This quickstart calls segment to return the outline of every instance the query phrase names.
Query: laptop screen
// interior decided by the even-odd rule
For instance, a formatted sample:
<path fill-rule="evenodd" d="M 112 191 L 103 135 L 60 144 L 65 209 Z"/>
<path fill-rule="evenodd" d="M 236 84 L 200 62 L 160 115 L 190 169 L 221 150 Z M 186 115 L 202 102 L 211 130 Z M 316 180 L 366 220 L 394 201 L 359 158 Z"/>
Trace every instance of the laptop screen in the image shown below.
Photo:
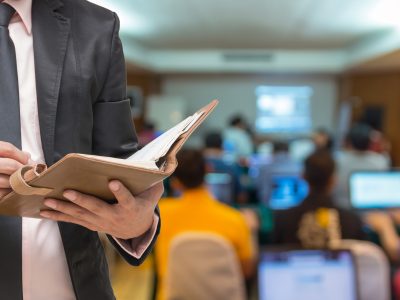
<path fill-rule="evenodd" d="M 271 191 L 269 201 L 269 207 L 274 210 L 287 209 L 299 205 L 304 199 L 308 193 L 308 186 L 306 182 L 299 176 L 293 175 L 273 175 L 272 180 Z"/>
<path fill-rule="evenodd" d="M 400 207 L 400 171 L 380 172 L 374 172 L 357 172 L 352 174 L 349 180 L 350 200 L 353 207 L 359 209 L 382 208 L 391 208 Z"/>
<path fill-rule="evenodd" d="M 297 299 L 318 300 L 322 299 L 327 300 L 353 300 L 357 299 L 357 294 L 354 259 L 349 250 L 290 250 L 288 251 L 266 251 L 261 256 L 258 272 L 259 300 L 280 300 Z"/>
<path fill-rule="evenodd" d="M 223 173 L 208 173 L 205 177 L 206 186 L 211 194 L 218 200 L 223 203 L 228 204 L 233 204 L 234 202 L 232 179 L 232 178 L 229 174 Z"/>

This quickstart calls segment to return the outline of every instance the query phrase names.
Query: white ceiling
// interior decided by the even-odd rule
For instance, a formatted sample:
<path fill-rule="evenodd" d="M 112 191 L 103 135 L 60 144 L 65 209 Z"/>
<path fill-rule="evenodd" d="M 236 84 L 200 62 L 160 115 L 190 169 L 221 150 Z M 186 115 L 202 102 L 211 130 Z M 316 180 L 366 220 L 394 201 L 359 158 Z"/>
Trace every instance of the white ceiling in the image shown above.
<path fill-rule="evenodd" d="M 153 60 L 160 61 L 165 53 L 172 60 L 171 53 L 178 55 L 186 54 L 181 51 L 197 55 L 208 54 L 212 51 L 216 54 L 223 50 L 260 50 L 273 52 L 288 51 L 303 53 L 307 51 L 318 51 L 328 54 L 334 51 L 341 51 L 343 56 L 354 56 L 354 49 L 365 53 L 367 49 L 358 49 L 360 44 L 366 47 L 364 41 L 385 34 L 400 30 L 400 17 L 398 13 L 400 6 L 400 0 L 241 0 L 163 0 L 159 1 L 145 0 L 92 0 L 117 12 L 121 20 L 121 31 L 128 58 L 135 59 L 142 55 L 142 63 L 151 65 Z M 339 69 L 349 62 L 342 58 Z"/>

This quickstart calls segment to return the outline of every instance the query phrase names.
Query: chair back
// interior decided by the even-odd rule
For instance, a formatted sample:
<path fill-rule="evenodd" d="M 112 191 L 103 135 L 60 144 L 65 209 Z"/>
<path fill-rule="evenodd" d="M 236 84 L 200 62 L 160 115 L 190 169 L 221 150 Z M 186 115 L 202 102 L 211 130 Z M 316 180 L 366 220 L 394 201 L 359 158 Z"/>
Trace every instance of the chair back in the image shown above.
<path fill-rule="evenodd" d="M 202 300 L 206 299 L 215 300 L 245 300 L 245 295 L 244 280 L 238 259 L 232 246 L 223 238 L 217 235 L 209 233 L 190 232 L 178 236 L 172 241 L 169 252 L 166 282 L 166 295 L 168 300 Z"/>
<path fill-rule="evenodd" d="M 349 240 L 341 240 L 334 248 L 350 249 L 355 257 L 357 269 L 359 298 L 361 300 L 391 300 L 390 269 L 388 260 L 382 249 L 377 245 L 367 241 Z"/>

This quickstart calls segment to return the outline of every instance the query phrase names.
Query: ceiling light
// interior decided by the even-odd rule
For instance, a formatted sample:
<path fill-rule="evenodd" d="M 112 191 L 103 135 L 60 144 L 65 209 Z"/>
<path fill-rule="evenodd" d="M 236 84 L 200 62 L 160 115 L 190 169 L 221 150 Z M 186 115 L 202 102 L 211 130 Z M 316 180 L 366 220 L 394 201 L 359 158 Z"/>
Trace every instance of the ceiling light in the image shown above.
<path fill-rule="evenodd" d="M 367 17 L 367 21 L 373 24 L 382 28 L 386 28 L 390 27 L 400 29 L 399 6 L 399 0 L 376 0 L 374 5 L 371 5 L 368 11 Z"/>

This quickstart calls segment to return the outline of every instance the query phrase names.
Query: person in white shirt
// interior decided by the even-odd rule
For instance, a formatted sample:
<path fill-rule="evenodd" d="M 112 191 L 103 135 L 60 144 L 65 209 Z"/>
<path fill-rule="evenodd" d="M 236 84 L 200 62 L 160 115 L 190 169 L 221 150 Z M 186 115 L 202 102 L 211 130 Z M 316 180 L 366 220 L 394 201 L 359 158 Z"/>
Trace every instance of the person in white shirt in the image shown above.
<path fill-rule="evenodd" d="M 387 157 L 381 154 L 370 151 L 371 137 L 372 130 L 368 125 L 362 124 L 355 124 L 350 130 L 347 137 L 347 148 L 344 150 L 338 153 L 336 158 L 338 167 L 338 186 L 335 192 L 335 198 L 339 206 L 343 208 L 350 208 L 348 180 L 352 172 L 357 171 L 366 171 L 370 170 L 373 171 L 386 170 L 390 167 L 390 163 Z"/>
<path fill-rule="evenodd" d="M 227 152 L 234 154 L 236 157 L 241 158 L 250 156 L 254 151 L 254 145 L 251 137 L 247 130 L 247 126 L 244 120 L 241 116 L 234 116 L 230 121 L 230 126 L 224 131 L 223 135 L 224 143 L 224 147 Z"/>

